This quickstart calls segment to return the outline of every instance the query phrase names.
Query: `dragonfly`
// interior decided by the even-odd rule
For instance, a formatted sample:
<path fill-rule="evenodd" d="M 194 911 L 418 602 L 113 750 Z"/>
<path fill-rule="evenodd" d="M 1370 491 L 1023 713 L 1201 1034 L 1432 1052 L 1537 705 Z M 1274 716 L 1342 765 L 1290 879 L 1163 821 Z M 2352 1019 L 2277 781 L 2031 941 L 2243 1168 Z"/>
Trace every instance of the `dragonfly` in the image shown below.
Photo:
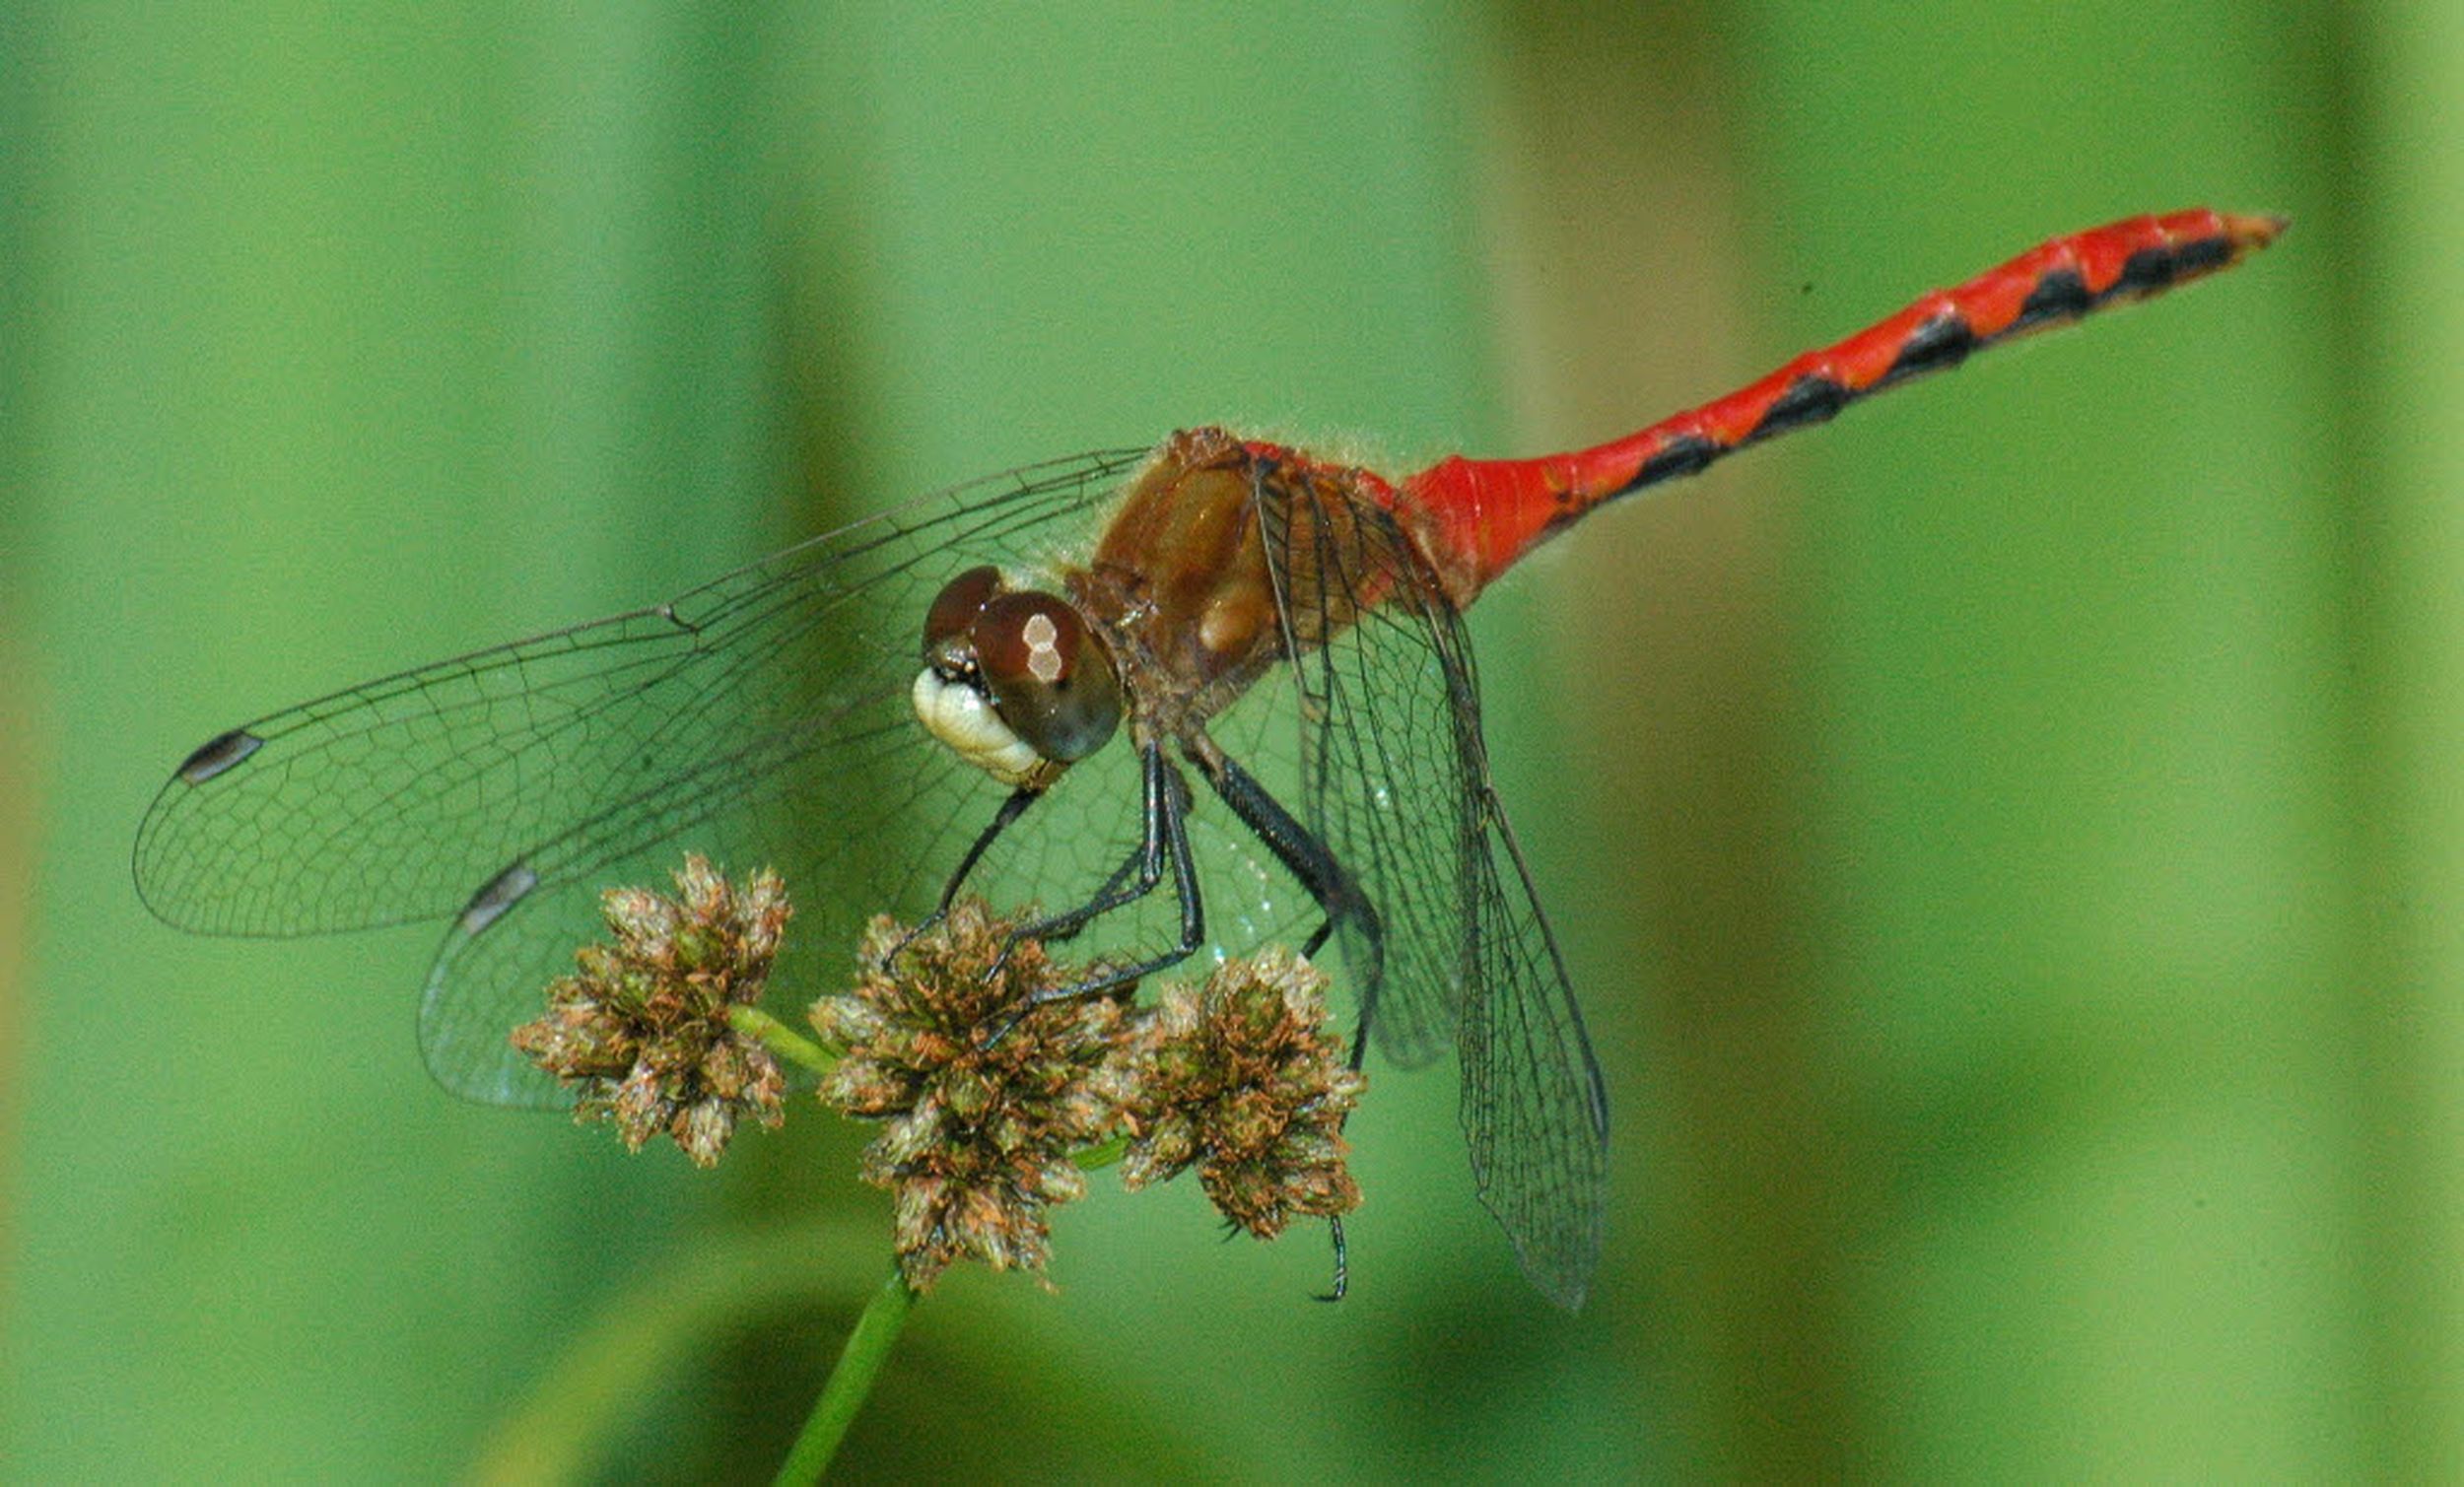
<path fill-rule="evenodd" d="M 1587 450 L 1519 459 L 1449 458 L 1400 478 L 1214 427 L 1017 469 L 853 522 L 660 603 L 376 678 L 222 731 L 181 760 L 144 817 L 133 851 L 137 891 L 160 919 L 202 934 L 284 937 L 442 920 L 418 1014 L 426 1067 L 450 1092 L 495 1105 L 555 1106 L 565 1097 L 507 1041 L 594 929 L 600 889 L 653 881 L 683 846 L 740 870 L 777 865 L 798 898 L 780 980 L 826 989 L 869 914 L 945 911 L 961 889 L 1058 909 L 1030 928 L 1106 949 L 1104 985 L 1126 985 L 1208 950 L 1220 958 L 1276 942 L 1338 955 L 1357 1009 L 1352 1051 L 1414 1067 L 1453 1054 L 1473 1184 L 1538 1290 L 1569 1309 L 1583 1302 L 1602 1254 L 1609 1104 L 1561 951 L 1493 781 L 1465 610 L 1526 555 L 1602 505 L 1669 482 L 1997 345 L 2217 273 L 2275 239 L 2285 220 L 2198 209 L 2126 220 L 2052 239 L 1713 401 Z"/>

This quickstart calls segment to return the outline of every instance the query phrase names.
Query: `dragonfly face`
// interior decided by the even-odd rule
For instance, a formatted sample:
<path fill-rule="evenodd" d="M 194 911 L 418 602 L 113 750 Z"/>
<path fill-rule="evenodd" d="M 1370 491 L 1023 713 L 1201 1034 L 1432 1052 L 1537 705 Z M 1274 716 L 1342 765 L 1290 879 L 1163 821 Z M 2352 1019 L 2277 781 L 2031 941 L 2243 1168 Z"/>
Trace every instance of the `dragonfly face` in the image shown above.
<path fill-rule="evenodd" d="M 967 570 L 946 583 L 928 609 L 924 634 L 924 664 L 910 696 L 918 717 L 936 739 L 1001 782 L 1020 789 L 1041 790 L 1054 782 L 1067 766 L 1100 750 L 1118 728 L 1123 702 L 1119 670 L 1094 630 L 1068 601 L 1045 591 L 1008 589 L 997 569 L 988 565 Z"/>

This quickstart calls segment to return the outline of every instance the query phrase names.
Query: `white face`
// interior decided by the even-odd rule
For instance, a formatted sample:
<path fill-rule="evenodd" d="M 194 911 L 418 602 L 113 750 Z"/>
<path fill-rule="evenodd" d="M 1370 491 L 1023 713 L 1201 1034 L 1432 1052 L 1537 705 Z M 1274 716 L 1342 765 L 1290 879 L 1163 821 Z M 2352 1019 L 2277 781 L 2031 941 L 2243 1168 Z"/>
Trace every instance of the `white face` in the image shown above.
<path fill-rule="evenodd" d="M 1016 787 L 1042 782 L 1053 767 L 1000 718 L 985 696 L 963 681 L 946 680 L 928 665 L 921 671 L 910 694 L 913 708 L 927 732 L 1002 783 Z"/>

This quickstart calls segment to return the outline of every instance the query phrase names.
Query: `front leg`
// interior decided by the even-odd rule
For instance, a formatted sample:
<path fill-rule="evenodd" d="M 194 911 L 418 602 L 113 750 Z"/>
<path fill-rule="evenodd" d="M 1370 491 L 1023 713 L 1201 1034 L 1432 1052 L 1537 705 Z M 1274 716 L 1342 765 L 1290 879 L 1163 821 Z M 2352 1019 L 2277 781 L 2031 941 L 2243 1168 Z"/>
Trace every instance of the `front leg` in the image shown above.
<path fill-rule="evenodd" d="M 1167 851 L 1168 818 L 1177 818 L 1182 812 L 1174 807 L 1175 785 L 1185 808 L 1186 790 L 1163 758 L 1160 747 L 1151 742 L 1140 746 L 1142 799 L 1140 843 L 1124 862 L 1087 901 L 1074 908 L 1019 927 L 1010 939 L 1064 940 L 1074 935 L 1094 918 L 1143 898 L 1161 882 Z"/>
<path fill-rule="evenodd" d="M 980 833 L 946 881 L 934 910 L 902 935 L 880 962 L 878 969 L 886 973 L 894 960 L 917 938 L 945 920 L 968 876 L 989 848 L 1044 792 L 1040 789 L 1022 785 L 1011 792 L 984 831 Z"/>
<path fill-rule="evenodd" d="M 1204 942 L 1202 900 L 1188 840 L 1187 817 L 1191 801 L 1186 779 L 1164 757 L 1160 745 L 1151 741 L 1141 745 L 1142 802 L 1142 840 L 1131 859 L 1082 906 L 1013 930 L 1009 941 L 1067 939 L 1100 915 L 1146 897 L 1170 871 L 1180 911 L 1180 938 L 1170 950 L 1141 962 L 1106 970 L 1085 981 L 1038 992 L 1029 999 L 1029 1006 L 1114 989 L 1185 960 Z"/>

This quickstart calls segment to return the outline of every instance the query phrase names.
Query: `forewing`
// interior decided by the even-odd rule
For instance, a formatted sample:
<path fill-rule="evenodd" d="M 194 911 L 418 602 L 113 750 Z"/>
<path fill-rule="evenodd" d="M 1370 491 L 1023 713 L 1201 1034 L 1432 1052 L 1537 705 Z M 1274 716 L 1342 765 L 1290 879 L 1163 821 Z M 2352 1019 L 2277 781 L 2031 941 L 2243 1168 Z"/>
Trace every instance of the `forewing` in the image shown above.
<path fill-rule="evenodd" d="M 596 930 L 597 890 L 623 882 L 656 886 L 690 848 L 732 870 L 779 866 L 799 908 L 789 937 L 801 960 L 846 958 L 856 921 L 873 910 L 915 910 L 941 842 L 972 837 L 1003 791 L 924 737 L 907 710 L 923 608 L 941 580 L 975 561 L 1023 571 L 1083 534 L 1143 451 L 1115 451 L 1066 459 L 960 488 L 832 532 L 658 605 L 384 677 L 253 721 L 198 749 L 164 787 L 139 830 L 134 868 L 143 899 L 167 921 L 206 933 L 284 936 L 450 917 L 422 1004 L 422 1044 L 436 1077 L 460 1094 L 500 1103 L 556 1104 L 556 1091 L 507 1048 L 506 1032 L 535 1013 L 539 989 Z"/>

